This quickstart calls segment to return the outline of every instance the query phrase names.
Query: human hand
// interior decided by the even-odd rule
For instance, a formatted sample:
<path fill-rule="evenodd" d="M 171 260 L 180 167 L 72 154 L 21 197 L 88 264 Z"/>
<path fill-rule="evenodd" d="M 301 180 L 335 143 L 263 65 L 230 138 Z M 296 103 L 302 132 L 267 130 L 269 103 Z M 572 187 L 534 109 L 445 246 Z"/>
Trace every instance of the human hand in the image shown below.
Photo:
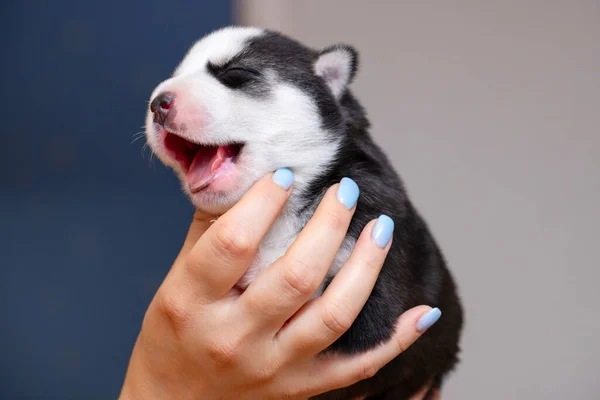
<path fill-rule="evenodd" d="M 322 281 L 346 234 L 354 209 L 345 207 L 336 195 L 339 184 L 330 188 L 314 215 L 284 256 L 265 269 L 243 293 L 233 288 L 251 262 L 260 242 L 283 207 L 291 192 L 292 175 L 288 170 L 281 170 L 258 181 L 237 204 L 213 223 L 210 216 L 197 212 L 180 253 L 148 308 L 132 354 L 120 398 L 124 400 L 164 398 L 183 399 L 301 399 L 346 386 L 370 377 L 415 341 L 435 320 L 437 313 L 427 306 L 419 306 L 405 312 L 399 319 L 396 332 L 390 340 L 371 351 L 352 357 L 334 356 L 320 357 L 319 353 L 330 345 L 349 328 L 368 298 L 390 247 L 393 227 L 383 222 L 371 221 L 364 229 L 351 255 L 322 296 L 308 301 Z"/>

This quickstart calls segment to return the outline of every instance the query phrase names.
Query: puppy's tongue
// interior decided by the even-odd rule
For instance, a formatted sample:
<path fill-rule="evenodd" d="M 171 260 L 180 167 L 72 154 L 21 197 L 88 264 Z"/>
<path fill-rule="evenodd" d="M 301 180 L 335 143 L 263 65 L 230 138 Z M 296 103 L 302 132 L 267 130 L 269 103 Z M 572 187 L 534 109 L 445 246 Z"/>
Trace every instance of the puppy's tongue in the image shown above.
<path fill-rule="evenodd" d="M 209 185 L 215 174 L 220 167 L 227 156 L 227 150 L 226 146 L 200 146 L 200 147 L 195 155 L 186 175 L 186 180 L 192 193 L 195 193 L 203 189 Z"/>

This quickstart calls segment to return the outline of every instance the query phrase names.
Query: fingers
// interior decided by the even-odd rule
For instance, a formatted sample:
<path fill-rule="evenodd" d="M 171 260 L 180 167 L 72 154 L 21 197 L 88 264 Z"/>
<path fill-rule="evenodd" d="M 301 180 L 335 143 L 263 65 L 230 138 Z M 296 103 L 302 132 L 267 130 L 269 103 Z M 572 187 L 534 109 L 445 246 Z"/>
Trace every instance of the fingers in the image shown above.
<path fill-rule="evenodd" d="M 193 291 L 206 300 L 219 298 L 228 292 L 240 278 L 250 264 L 260 242 L 284 206 L 291 192 L 291 187 L 293 180 L 293 173 L 287 169 L 281 169 L 263 178 L 253 185 L 240 201 L 211 225 L 193 246 L 185 260 L 185 279 L 193 281 Z"/>
<path fill-rule="evenodd" d="M 413 399 L 415 400 L 426 400 L 424 399 L 431 400 L 440 400 L 441 398 L 441 391 L 438 387 L 438 389 L 431 389 L 422 396 L 424 397 L 418 398 Z"/>
<path fill-rule="evenodd" d="M 426 306 L 417 306 L 407 311 L 400 316 L 395 334 L 385 343 L 367 352 L 354 356 L 333 356 L 320 359 L 315 363 L 315 368 L 311 370 L 312 377 L 299 377 L 299 379 L 310 379 L 323 385 L 319 390 L 326 391 L 349 386 L 359 381 L 372 377 L 384 366 L 413 344 L 426 330 L 438 320 L 441 315 L 439 309 Z"/>
<path fill-rule="evenodd" d="M 359 193 L 358 185 L 350 179 L 345 178 L 328 190 L 313 216 L 288 250 L 285 255 L 260 274 L 239 299 L 245 314 L 250 313 L 254 322 L 259 326 L 269 326 L 276 331 L 310 298 L 322 282 L 344 239 L 353 214 Z"/>
<path fill-rule="evenodd" d="M 371 221 L 362 232 L 349 259 L 335 277 L 322 296 L 312 301 L 290 320 L 288 324 L 279 332 L 278 341 L 285 354 L 292 358 L 302 354 L 315 354 L 325 349 L 349 329 L 368 299 L 374 286 L 391 245 L 394 225 L 392 220 L 384 215 L 377 220 Z"/>
<path fill-rule="evenodd" d="M 432 382 L 430 381 L 418 392 L 412 396 L 409 400 L 425 400 L 426 398 L 429 400 L 439 400 L 441 397 L 439 389 L 432 389 L 431 386 Z"/>

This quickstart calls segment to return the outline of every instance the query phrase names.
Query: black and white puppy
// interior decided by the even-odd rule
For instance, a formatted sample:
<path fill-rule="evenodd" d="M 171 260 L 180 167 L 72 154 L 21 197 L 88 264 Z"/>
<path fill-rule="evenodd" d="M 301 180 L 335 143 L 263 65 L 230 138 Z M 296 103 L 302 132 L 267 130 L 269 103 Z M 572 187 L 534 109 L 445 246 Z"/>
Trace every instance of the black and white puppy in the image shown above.
<path fill-rule="evenodd" d="M 179 175 L 183 188 L 196 208 L 215 214 L 226 212 L 261 176 L 282 167 L 290 167 L 295 176 L 293 192 L 285 208 L 261 244 L 254 261 L 238 284 L 243 289 L 266 267 L 282 256 L 312 215 L 326 190 L 344 177 L 351 177 L 360 186 L 361 194 L 347 236 L 317 295 L 322 292 L 347 259 L 361 231 L 368 221 L 387 213 L 396 224 L 393 244 L 370 298 L 350 329 L 332 345 L 330 350 L 350 354 L 367 350 L 391 337 L 399 315 L 411 307 L 423 304 L 440 307 L 444 316 L 415 343 L 371 378 L 350 387 L 318 396 L 323 399 L 348 399 L 362 396 L 371 399 L 405 399 L 431 380 L 439 387 L 443 378 L 457 364 L 463 319 L 461 306 L 454 283 L 443 257 L 426 224 L 409 200 L 399 177 L 380 148 L 372 140 L 365 112 L 348 88 L 357 71 L 357 52 L 348 45 L 336 45 L 320 51 L 313 50 L 282 34 L 257 28 L 229 27 L 209 34 L 194 44 L 171 77 L 158 85 L 152 94 L 146 122 L 147 143 L 158 158 Z"/>

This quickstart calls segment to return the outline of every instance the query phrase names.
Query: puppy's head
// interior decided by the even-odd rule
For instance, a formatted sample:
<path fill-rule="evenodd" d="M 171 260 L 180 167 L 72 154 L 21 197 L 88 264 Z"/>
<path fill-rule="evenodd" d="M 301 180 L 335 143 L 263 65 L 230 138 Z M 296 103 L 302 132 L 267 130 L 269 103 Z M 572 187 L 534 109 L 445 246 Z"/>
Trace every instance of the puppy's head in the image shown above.
<path fill-rule="evenodd" d="M 281 34 L 256 28 L 231 27 L 214 32 L 198 41 L 189 51 L 171 77 L 158 85 L 152 93 L 146 120 L 146 135 L 149 146 L 159 159 L 179 175 L 184 190 L 197 208 L 212 213 L 222 213 L 238 201 L 254 182 L 269 172 L 286 166 L 295 172 L 295 188 L 299 191 L 325 170 L 336 156 L 344 129 L 344 117 L 340 102 L 356 72 L 357 52 L 347 45 L 336 45 L 317 52 Z"/>

